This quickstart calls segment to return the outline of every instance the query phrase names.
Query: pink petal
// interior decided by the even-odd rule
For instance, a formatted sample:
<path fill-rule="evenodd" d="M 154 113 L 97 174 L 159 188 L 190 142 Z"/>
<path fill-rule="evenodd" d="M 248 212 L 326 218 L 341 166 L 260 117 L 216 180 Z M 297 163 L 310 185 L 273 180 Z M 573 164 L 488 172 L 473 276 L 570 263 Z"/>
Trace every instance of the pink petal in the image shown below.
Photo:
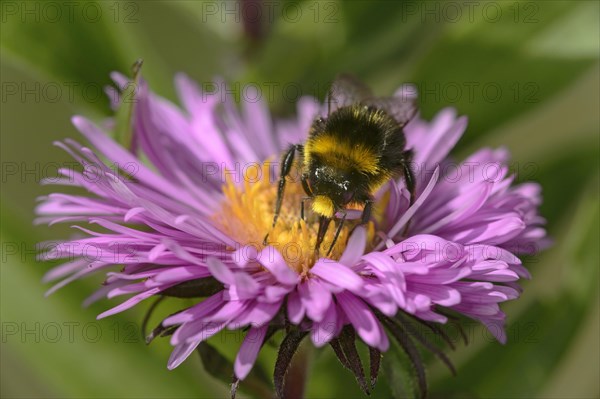
<path fill-rule="evenodd" d="M 212 257 L 207 259 L 206 264 L 210 272 L 216 279 L 225 284 L 235 284 L 235 279 L 233 273 L 224 263 L 219 260 Z"/>
<path fill-rule="evenodd" d="M 299 324 L 304 317 L 305 313 L 305 308 L 300 298 L 300 294 L 296 291 L 292 291 L 287 298 L 287 306 L 288 316 L 290 320 L 293 324 Z"/>
<path fill-rule="evenodd" d="M 177 367 L 194 351 L 201 341 L 200 340 L 195 342 L 189 343 L 184 343 L 176 346 L 171 354 L 167 367 L 170 371 Z"/>
<path fill-rule="evenodd" d="M 162 325 L 164 326 L 168 326 L 180 324 L 191 321 L 195 319 L 201 319 L 212 312 L 224 303 L 222 291 L 211 296 L 199 303 L 189 308 L 171 316 L 170 316 L 163 320 Z"/>
<path fill-rule="evenodd" d="M 259 352 L 261 348 L 269 326 L 266 324 L 261 327 L 252 327 L 248 332 L 242 344 L 235 360 L 234 367 L 235 375 L 241 380 L 245 379 L 251 370 L 257 358 Z"/>
<path fill-rule="evenodd" d="M 267 247 L 258 254 L 258 261 L 268 270 L 269 270 L 280 283 L 290 285 L 295 285 L 299 279 L 299 275 L 288 266 L 287 263 L 281 254 L 274 247 Z"/>
<path fill-rule="evenodd" d="M 356 264 L 364 253 L 366 247 L 366 243 L 367 237 L 366 230 L 363 226 L 358 226 L 354 231 L 349 239 L 345 250 L 339 261 L 342 264 L 351 267 Z"/>
<path fill-rule="evenodd" d="M 323 318 L 321 321 L 313 323 L 313 326 L 311 330 L 311 340 L 318 349 L 323 346 L 333 339 L 338 334 L 341 327 L 340 322 L 339 324 L 335 304 L 331 303 L 331 304 L 325 313 Z"/>
<path fill-rule="evenodd" d="M 347 317 L 365 343 L 382 351 L 387 351 L 389 344 L 388 338 L 379 322 L 375 317 L 372 312 L 363 301 L 357 298 L 352 293 L 344 292 L 336 295 L 339 304 Z"/>
<path fill-rule="evenodd" d="M 314 321 L 319 322 L 325 317 L 325 313 L 332 303 L 332 294 L 327 290 L 315 279 L 309 279 L 309 280 L 298 286 L 298 292 L 306 310 L 308 317 Z"/>
<path fill-rule="evenodd" d="M 359 291 L 363 285 L 363 281 L 361 277 L 350 268 L 342 264 L 325 259 L 321 259 L 312 267 L 311 272 L 313 275 L 317 276 L 330 283 L 351 291 Z"/>

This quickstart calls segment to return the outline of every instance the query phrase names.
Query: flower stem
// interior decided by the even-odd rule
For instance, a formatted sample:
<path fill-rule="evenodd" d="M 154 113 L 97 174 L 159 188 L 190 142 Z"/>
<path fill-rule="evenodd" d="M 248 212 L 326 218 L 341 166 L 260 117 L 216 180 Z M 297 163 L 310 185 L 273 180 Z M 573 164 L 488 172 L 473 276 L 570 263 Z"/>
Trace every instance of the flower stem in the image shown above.
<path fill-rule="evenodd" d="M 284 392 L 284 397 L 287 399 L 300 399 L 304 398 L 304 393 L 306 386 L 306 380 L 308 376 L 308 366 L 311 358 L 312 348 L 309 342 L 305 341 L 298 349 L 292 360 L 291 364 L 285 377 Z"/>

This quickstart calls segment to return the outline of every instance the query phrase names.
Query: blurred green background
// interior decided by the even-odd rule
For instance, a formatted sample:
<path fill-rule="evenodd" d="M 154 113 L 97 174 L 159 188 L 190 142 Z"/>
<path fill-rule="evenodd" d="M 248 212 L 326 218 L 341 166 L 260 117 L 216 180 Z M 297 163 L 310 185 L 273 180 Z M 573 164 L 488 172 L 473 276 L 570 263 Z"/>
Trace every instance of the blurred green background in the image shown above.
<path fill-rule="evenodd" d="M 228 389 L 205 373 L 197 356 L 169 373 L 165 366 L 171 347 L 165 339 L 146 347 L 140 338 L 139 325 L 148 304 L 99 322 L 94 317 L 115 302 L 106 300 L 84 310 L 80 302 L 102 282 L 100 276 L 78 281 L 45 300 L 41 277 L 50 266 L 35 261 L 35 242 L 68 236 L 67 226 L 32 226 L 35 198 L 53 190 L 38 185 L 40 178 L 56 176 L 56 166 L 70 165 L 71 159 L 51 144 L 53 140 L 79 136 L 70 124 L 70 116 L 78 112 L 99 120 L 111 114 L 101 90 L 113 70 L 128 72 L 134 59 L 144 58 L 143 74 L 157 92 L 176 101 L 172 77 L 181 70 L 204 84 L 217 75 L 242 84 L 252 82 L 274 89 L 268 105 L 279 116 L 291 115 L 298 93 L 322 96 L 336 73 L 350 70 L 385 95 L 407 80 L 420 87 L 422 112 L 428 119 L 443 107 L 452 106 L 470 117 L 469 127 L 455 154 L 460 159 L 479 147 L 506 145 L 513 153 L 513 167 L 520 181 L 535 180 L 543 185 L 545 201 L 540 212 L 548 219 L 548 229 L 555 242 L 551 249 L 526 260 L 534 278 L 525 282 L 522 298 L 503 307 L 508 315 L 508 345 L 497 344 L 476 324 L 466 326 L 472 342 L 448 354 L 459 369 L 455 378 L 436 360 L 429 361 L 428 374 L 432 397 L 481 398 L 597 398 L 599 394 L 599 168 L 599 3 L 595 1 L 456 1 L 444 2 L 314 1 L 288 2 L 276 0 L 264 3 L 260 22 L 254 2 L 245 9 L 233 2 L 165 1 L 46 2 L 1 1 L 1 155 L 2 159 L 1 368 L 1 397 L 6 398 L 178 398 L 225 397 Z M 337 364 L 329 349 L 315 354 L 307 394 L 309 398 L 362 397 L 350 373 Z M 272 369 L 275 351 L 270 348 L 258 358 L 268 371 Z M 375 398 L 391 396 L 385 376 L 374 392 Z M 240 341 L 235 338 L 226 351 L 232 357 Z"/>

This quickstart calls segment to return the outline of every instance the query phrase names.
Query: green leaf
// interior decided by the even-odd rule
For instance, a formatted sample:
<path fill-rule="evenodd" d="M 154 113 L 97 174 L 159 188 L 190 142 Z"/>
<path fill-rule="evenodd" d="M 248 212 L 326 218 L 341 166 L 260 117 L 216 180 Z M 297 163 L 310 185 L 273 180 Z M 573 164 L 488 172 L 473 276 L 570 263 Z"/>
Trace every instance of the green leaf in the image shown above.
<path fill-rule="evenodd" d="M 534 40 L 553 27 L 562 25 L 569 11 L 586 4 L 563 2 L 501 2 L 492 4 L 500 10 L 500 18 L 486 17 L 481 8 L 472 24 L 464 20 L 448 25 L 444 36 L 427 49 L 427 55 L 411 67 L 412 79 L 420 90 L 423 113 L 428 118 L 445 106 L 457 107 L 459 113 L 469 115 L 469 131 L 458 144 L 460 148 L 469 144 L 478 137 L 537 106 L 557 94 L 597 62 L 598 57 L 585 54 L 567 58 L 551 53 L 541 54 L 532 50 Z M 597 36 L 597 27 L 592 24 L 585 24 L 580 27 L 590 36 Z"/>
<path fill-rule="evenodd" d="M 119 40 L 111 34 L 111 26 L 116 25 L 111 14 L 112 3 L 91 2 L 62 4 L 56 3 L 52 6 L 37 2 L 13 3 L 15 9 L 3 15 L 2 32 L 0 43 L 3 54 L 10 62 L 35 72 L 35 74 L 51 80 L 63 88 L 74 87 L 73 92 L 80 101 L 96 109 L 104 112 L 108 112 L 108 101 L 102 94 L 102 87 L 110 83 L 109 72 L 115 70 L 125 70 L 132 60 L 127 60 L 127 56 L 123 56 Z M 95 101 L 89 101 L 92 96 Z"/>
<path fill-rule="evenodd" d="M 383 354 L 382 363 L 382 370 L 394 398 L 419 398 L 420 396 L 415 374 L 414 372 L 411 372 L 410 360 L 403 350 L 398 347 L 396 343 L 391 343 L 390 348 L 387 352 Z"/>
<path fill-rule="evenodd" d="M 120 99 L 119 107 L 116 113 L 116 123 L 114 132 L 115 136 L 115 140 L 126 148 L 131 148 L 133 135 L 132 131 L 133 127 L 133 117 L 137 100 L 138 85 L 140 76 L 140 72 L 143 62 L 141 59 L 132 65 L 132 78 L 119 94 Z"/>

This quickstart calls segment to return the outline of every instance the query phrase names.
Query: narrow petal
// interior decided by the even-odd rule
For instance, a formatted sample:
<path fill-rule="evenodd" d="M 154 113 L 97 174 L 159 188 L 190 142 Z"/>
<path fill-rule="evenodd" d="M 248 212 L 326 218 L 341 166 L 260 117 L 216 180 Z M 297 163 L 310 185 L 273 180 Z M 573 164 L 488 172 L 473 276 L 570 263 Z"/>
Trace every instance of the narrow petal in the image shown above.
<path fill-rule="evenodd" d="M 176 346 L 170 356 L 167 367 L 170 370 L 172 370 L 180 365 L 196 348 L 200 344 L 201 340 L 191 343 L 187 343 L 181 344 Z"/>
<path fill-rule="evenodd" d="M 339 261 L 342 264 L 351 267 L 356 264 L 364 253 L 366 247 L 367 239 L 366 229 L 362 226 L 358 226 L 354 231 L 349 239 L 345 250 Z"/>
<path fill-rule="evenodd" d="M 234 284 L 235 280 L 233 272 L 222 262 L 220 260 L 210 257 L 212 258 L 207 259 L 206 263 L 209 270 L 213 277 L 214 277 L 221 282 L 225 284 Z"/>
<path fill-rule="evenodd" d="M 428 184 L 416 201 L 390 229 L 387 233 L 389 237 L 393 237 L 400 232 L 400 231 L 418 210 L 423 204 L 429 196 L 435 187 L 439 176 L 439 167 L 437 167 L 434 172 Z M 375 247 L 378 249 L 382 247 L 383 243 Z"/>
<path fill-rule="evenodd" d="M 336 295 L 340 306 L 356 330 L 359 336 L 363 339 L 365 343 L 382 351 L 387 351 L 389 344 L 387 337 L 381 325 L 370 310 L 363 301 L 357 298 L 352 293 L 344 292 Z"/>
<path fill-rule="evenodd" d="M 288 296 L 287 301 L 287 308 L 288 316 L 290 320 L 293 324 L 299 324 L 304 317 L 306 309 L 303 303 L 300 298 L 300 294 L 296 291 L 292 291 Z"/>
<path fill-rule="evenodd" d="M 292 285 L 298 281 L 299 275 L 289 267 L 281 254 L 274 247 L 268 247 L 259 253 L 258 261 L 273 274 L 278 281 L 283 284 Z"/>
<path fill-rule="evenodd" d="M 177 325 L 196 319 L 201 319 L 212 312 L 224 303 L 222 292 L 220 292 L 211 296 L 199 303 L 187 309 L 168 317 L 162 321 L 162 325 L 166 326 Z"/>
<path fill-rule="evenodd" d="M 313 324 L 311 332 L 311 339 L 315 346 L 319 348 L 326 344 L 339 334 L 341 327 L 340 323 L 339 323 L 335 304 L 331 303 L 324 315 L 322 320 Z"/>
<path fill-rule="evenodd" d="M 306 310 L 307 316 L 314 321 L 319 322 L 325 317 L 325 314 L 332 302 L 332 295 L 320 282 L 315 279 L 310 279 L 306 282 L 298 287 L 298 292 Z"/>
<path fill-rule="evenodd" d="M 126 310 L 136 305 L 143 300 L 148 298 L 159 293 L 163 289 L 156 287 L 158 288 L 153 288 L 137 295 L 118 305 L 109 310 L 104 312 L 97 316 L 97 319 L 101 319 L 121 312 Z M 162 288 L 168 288 L 167 286 Z"/>
<path fill-rule="evenodd" d="M 351 291 L 358 291 L 362 288 L 363 284 L 362 278 L 348 267 L 339 263 L 322 259 L 315 264 L 311 270 L 311 273 L 333 284 Z"/>
<path fill-rule="evenodd" d="M 263 343 L 269 326 L 266 324 L 260 327 L 252 327 L 248 332 L 242 344 L 235 360 L 234 367 L 235 375 L 241 380 L 245 379 L 251 370 L 255 362 Z"/>

